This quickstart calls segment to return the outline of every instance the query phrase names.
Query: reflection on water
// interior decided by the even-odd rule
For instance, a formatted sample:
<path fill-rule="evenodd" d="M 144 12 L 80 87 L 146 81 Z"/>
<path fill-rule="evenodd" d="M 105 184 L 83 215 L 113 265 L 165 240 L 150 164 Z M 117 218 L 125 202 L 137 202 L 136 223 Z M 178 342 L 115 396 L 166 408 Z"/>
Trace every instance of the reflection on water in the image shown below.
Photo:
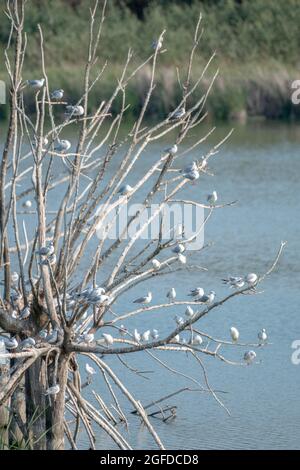
<path fill-rule="evenodd" d="M 213 246 L 205 251 L 193 253 L 193 263 L 208 267 L 208 272 L 195 273 L 189 272 L 161 277 L 159 283 L 151 281 L 149 285 L 155 293 L 155 299 L 163 299 L 171 286 L 176 287 L 178 299 L 185 299 L 189 288 L 200 285 L 206 290 L 214 289 L 220 299 L 227 291 L 220 280 L 225 275 L 252 272 L 264 272 L 277 251 L 281 240 L 288 240 L 288 245 L 276 271 L 265 283 L 261 295 L 235 298 L 202 320 L 199 328 L 218 337 L 229 338 L 229 328 L 234 325 L 241 331 L 241 341 L 255 341 L 258 330 L 265 326 L 272 344 L 258 351 L 259 365 L 252 367 L 235 367 L 210 359 L 204 358 L 211 386 L 221 391 L 220 396 L 232 413 L 229 417 L 209 394 L 195 391 L 197 385 L 161 367 L 148 354 L 142 353 L 124 358 L 132 368 L 149 371 L 148 379 L 140 377 L 122 365 L 118 358 L 108 357 L 107 362 L 126 382 L 129 390 L 145 404 L 187 385 L 192 389 L 165 402 L 177 406 L 177 419 L 166 424 L 157 419 L 151 420 L 167 448 L 184 449 L 205 449 L 212 448 L 229 449 L 300 448 L 300 368 L 291 364 L 291 343 L 300 337 L 299 292 L 299 246 L 300 224 L 299 220 L 300 130 L 295 126 L 256 124 L 237 129 L 220 154 L 212 159 L 210 165 L 215 178 L 204 177 L 194 186 L 190 185 L 183 193 L 186 197 L 198 193 L 199 201 L 203 201 L 206 194 L 216 188 L 221 202 L 238 201 L 236 206 L 216 211 L 205 230 L 205 242 L 213 242 Z M 149 326 L 154 326 L 163 334 L 168 330 L 175 314 L 184 314 L 180 306 L 171 310 L 138 316 L 127 325 L 131 328 L 138 327 L 144 330 Z M 155 356 L 173 368 L 194 376 L 200 383 L 204 383 L 201 367 L 195 360 L 185 355 L 155 352 Z M 144 449 L 156 447 L 153 440 L 135 415 L 130 418 L 128 440 L 133 446 Z M 145 153 L 127 183 L 132 184 L 157 156 L 162 148 L 154 146 Z M 132 300 L 141 293 L 138 287 L 127 292 L 113 310 L 120 313 L 132 310 Z M 97 445 L 99 449 L 115 448 L 110 439 L 100 429 L 97 436 Z M 93 388 L 107 398 L 105 383 L 99 377 L 87 392 L 90 397 Z M 239 359 L 245 351 L 234 348 L 226 352 L 229 358 Z M 214 143 L 226 133 L 227 129 L 220 127 L 210 141 Z M 202 146 L 201 151 L 190 155 L 189 161 L 202 155 L 206 149 Z M 57 203 L 56 194 L 51 192 L 50 204 L 55 208 Z M 117 396 L 128 411 L 132 408 L 117 392 Z M 82 437 L 81 446 L 88 446 L 88 442 Z M 57 172 L 62 171 L 58 161 Z M 195 140 L 203 131 L 198 130 Z"/>

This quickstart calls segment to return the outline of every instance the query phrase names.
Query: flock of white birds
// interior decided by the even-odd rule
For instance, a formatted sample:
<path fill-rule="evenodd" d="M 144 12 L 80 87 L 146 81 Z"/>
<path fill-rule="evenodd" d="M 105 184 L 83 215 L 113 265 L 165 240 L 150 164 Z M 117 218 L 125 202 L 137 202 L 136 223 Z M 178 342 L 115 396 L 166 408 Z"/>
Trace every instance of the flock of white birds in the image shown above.
<path fill-rule="evenodd" d="M 50 332 L 46 329 L 42 329 L 35 338 L 29 337 L 19 342 L 16 337 L 8 337 L 0 334 L 0 356 L 2 351 L 18 351 L 33 348 L 39 343 L 57 344 L 61 331 L 56 326 Z M 94 285 L 86 288 L 79 292 L 66 293 L 66 304 L 71 316 L 74 308 L 79 304 L 93 307 L 105 304 L 111 300 L 104 288 Z M 94 317 L 86 311 L 79 323 L 74 325 L 75 334 L 73 340 L 78 343 L 95 344 L 110 348 L 114 343 L 114 338 L 111 334 L 103 333 L 101 339 L 95 340 L 94 334 L 89 332 L 88 327 Z M 11 276 L 13 292 L 11 296 L 12 312 L 12 318 L 22 321 L 27 321 L 32 313 L 29 305 L 19 310 L 16 304 L 22 297 L 18 287 L 20 275 L 15 271 Z M 129 335 L 138 344 L 158 340 L 159 332 L 155 329 L 140 333 L 136 328 L 132 333 L 122 324 L 118 329 L 121 336 Z M 254 272 L 242 277 L 231 276 L 222 281 L 231 288 L 240 289 L 246 285 L 254 288 L 258 280 L 258 276 Z M 206 294 L 201 286 L 190 290 L 188 295 L 201 305 L 211 306 L 214 302 L 216 293 L 212 290 Z M 40 264 L 52 266 L 57 262 L 53 243 L 51 242 L 35 252 L 41 259 Z M 199 164 L 194 161 L 180 171 L 184 178 L 195 182 L 199 177 Z M 177 334 L 173 339 L 174 343 L 186 344 L 198 346 L 204 342 L 200 334 L 192 334 L 188 341 Z M 66 105 L 65 114 L 68 118 L 84 116 L 85 110 L 81 105 Z M 176 254 L 180 263 L 186 264 L 185 245 L 179 241 L 171 250 Z M 54 147 L 55 151 L 63 154 L 71 148 L 71 142 L 67 140 L 58 140 Z M 153 301 L 152 291 L 145 294 L 132 301 L 145 307 Z M 45 78 L 34 80 L 28 80 L 25 84 L 35 90 L 40 90 L 45 84 Z M 170 119 L 175 120 L 182 119 L 186 113 L 185 107 L 181 107 L 169 115 Z M 64 98 L 64 90 L 58 89 L 50 93 L 51 100 L 58 102 Z M 244 353 L 244 361 L 249 365 L 253 363 L 257 354 L 251 350 Z M 217 191 L 214 191 L 206 197 L 209 206 L 214 207 L 218 199 Z M 124 184 L 119 190 L 120 196 L 128 196 L 134 189 L 128 184 Z M 231 327 L 230 332 L 231 339 L 235 344 L 239 341 L 240 333 L 236 327 Z M 264 345 L 267 341 L 266 329 L 262 329 L 258 334 L 259 345 Z M 176 290 L 172 287 L 166 295 L 169 302 L 174 303 L 177 296 Z M 56 395 L 59 391 L 59 385 L 55 383 L 46 391 L 46 395 Z M 189 321 L 196 314 L 191 306 L 186 306 L 185 315 Z M 87 362 L 85 369 L 89 379 L 97 372 Z M 164 150 L 174 156 L 178 151 L 178 146 L 175 144 Z M 154 258 L 151 262 L 154 271 L 158 271 L 161 267 L 161 262 Z M 183 325 L 185 321 L 183 317 L 176 316 L 175 321 L 177 326 Z M 153 47 L 158 49 L 162 48 L 162 42 L 154 42 Z M 29 209 L 32 204 L 29 199 L 22 205 Z M 43 146 L 49 145 L 48 139 L 44 137 Z M 203 160 L 200 168 L 204 169 L 207 163 Z M 24 285 L 29 286 L 29 280 Z"/>
<path fill-rule="evenodd" d="M 7 350 L 15 352 L 27 350 L 33 348 L 39 343 L 57 344 L 61 330 L 57 327 L 49 331 L 43 328 L 35 338 L 29 337 L 19 342 L 16 337 L 8 337 L 0 334 L 0 353 Z M 111 300 L 103 287 L 92 285 L 78 292 L 66 293 L 67 309 L 71 312 L 77 305 L 98 306 L 103 305 Z M 97 345 L 108 348 L 114 344 L 115 339 L 110 333 L 103 333 L 101 339 L 95 339 L 94 334 L 89 332 L 88 326 L 93 320 L 93 314 L 88 314 L 88 309 L 78 323 L 74 325 L 74 342 Z M 127 335 L 138 345 L 159 339 L 159 332 L 155 329 L 140 332 L 135 328 L 132 334 L 123 324 L 119 328 L 119 332 L 122 337 Z M 20 311 L 15 307 L 15 303 L 19 296 L 18 289 L 19 275 L 16 271 L 11 274 L 12 286 L 15 292 L 12 296 L 11 300 L 13 308 L 12 317 L 23 322 L 31 316 L 31 308 L 27 305 Z M 230 287 L 238 289 L 246 285 L 251 288 L 255 286 L 259 277 L 253 272 L 242 277 L 229 277 L 222 281 Z M 193 301 L 203 305 L 209 306 L 213 304 L 216 294 L 212 290 L 206 295 L 202 287 L 195 287 L 189 291 L 188 296 L 192 297 Z M 185 345 L 200 346 L 203 342 L 203 338 L 198 334 L 191 333 L 189 340 L 176 334 L 171 342 Z M 52 241 L 45 246 L 35 252 L 47 261 L 54 255 L 54 247 Z M 153 300 L 152 291 L 134 300 L 133 303 L 140 304 L 146 308 Z M 255 351 L 249 350 L 244 353 L 244 362 L 249 365 L 255 361 L 256 357 Z M 177 291 L 172 287 L 166 294 L 168 301 L 176 305 Z M 238 343 L 240 336 L 239 330 L 233 326 L 230 330 L 230 335 L 233 343 Z M 258 334 L 259 345 L 266 344 L 268 337 L 264 327 Z M 191 321 L 196 313 L 191 306 L 187 305 L 185 312 L 186 319 Z M 56 383 L 46 391 L 47 396 L 58 393 L 60 387 Z M 85 364 L 89 382 L 95 373 L 94 369 L 89 364 Z M 186 320 L 182 317 L 176 315 L 175 320 L 177 326 L 182 326 Z M 179 243 L 173 249 L 178 255 L 182 254 Z M 153 269 L 159 269 L 158 260 L 153 260 Z"/>

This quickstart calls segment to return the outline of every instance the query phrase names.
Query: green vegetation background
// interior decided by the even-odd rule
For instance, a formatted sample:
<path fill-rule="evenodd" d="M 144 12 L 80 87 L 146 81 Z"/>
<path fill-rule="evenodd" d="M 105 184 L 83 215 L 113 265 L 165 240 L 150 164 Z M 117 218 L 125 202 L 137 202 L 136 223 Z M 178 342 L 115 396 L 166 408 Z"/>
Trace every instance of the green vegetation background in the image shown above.
<path fill-rule="evenodd" d="M 107 18 L 99 51 L 102 65 L 106 59 L 108 63 L 105 75 L 97 88 L 93 91 L 95 103 L 107 98 L 115 85 L 129 47 L 134 49 L 133 64 L 146 58 L 151 50 L 151 42 L 163 29 L 167 30 L 164 46 L 168 51 L 160 56 L 161 67 L 157 75 L 157 85 L 149 112 L 153 115 L 162 115 L 174 107 L 180 95 L 175 67 L 183 71 L 193 39 L 193 29 L 200 10 L 203 14 L 204 33 L 194 72 L 194 78 L 200 73 L 207 59 L 216 51 L 217 57 L 203 85 L 204 90 L 217 67 L 220 67 L 220 75 L 207 105 L 210 115 L 218 119 L 242 118 L 247 115 L 286 119 L 297 117 L 298 107 L 291 105 L 291 82 L 300 77 L 299 62 L 300 34 L 300 0 L 148 0 L 108 0 Z M 64 88 L 69 102 L 75 102 L 81 92 L 83 70 L 88 40 L 88 28 L 89 6 L 94 3 L 89 0 L 28 0 L 25 31 L 29 34 L 24 79 L 40 77 L 41 73 L 37 22 L 42 25 L 45 36 L 47 69 L 53 88 Z M 145 68 L 128 90 L 127 99 L 131 104 L 130 113 L 136 114 L 141 106 L 149 78 L 149 69 Z M 9 33 L 9 25 L 4 14 L 5 4 L 3 0 L 0 25 L 0 46 L 1 64 L 4 64 L 3 52 Z M 4 67 L 0 67 L 0 79 L 6 79 Z"/>

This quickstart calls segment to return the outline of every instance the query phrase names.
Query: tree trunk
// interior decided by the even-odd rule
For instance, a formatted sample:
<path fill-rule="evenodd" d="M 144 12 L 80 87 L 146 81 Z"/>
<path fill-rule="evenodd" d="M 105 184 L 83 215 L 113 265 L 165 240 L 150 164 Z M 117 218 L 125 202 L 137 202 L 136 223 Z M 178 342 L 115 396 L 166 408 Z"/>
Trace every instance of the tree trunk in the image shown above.
<path fill-rule="evenodd" d="M 32 448 L 35 450 L 46 450 L 46 416 L 45 409 L 46 411 L 45 390 L 45 362 L 40 358 L 38 358 L 26 373 L 26 402 L 27 424 Z"/>
<path fill-rule="evenodd" d="M 3 450 L 8 449 L 9 445 L 9 434 L 8 430 L 9 422 L 9 412 L 8 408 L 10 404 L 10 400 L 8 400 L 0 406 L 0 446 Z M 0 389 L 8 382 L 9 378 L 10 365 L 10 361 L 6 359 L 0 359 Z"/>
<path fill-rule="evenodd" d="M 11 422 L 9 431 L 9 435 L 10 445 L 14 447 L 20 448 L 24 448 L 28 437 L 28 432 L 26 426 L 26 411 L 25 388 L 25 377 L 24 377 L 15 391 L 12 396 L 11 401 Z"/>
<path fill-rule="evenodd" d="M 57 378 L 57 382 L 60 387 L 60 391 L 56 396 L 51 398 L 53 403 L 52 414 L 52 426 L 51 431 L 50 450 L 64 450 L 64 423 L 65 401 L 65 395 L 67 380 L 68 366 L 69 356 L 65 354 L 61 354 L 58 364 Z"/>

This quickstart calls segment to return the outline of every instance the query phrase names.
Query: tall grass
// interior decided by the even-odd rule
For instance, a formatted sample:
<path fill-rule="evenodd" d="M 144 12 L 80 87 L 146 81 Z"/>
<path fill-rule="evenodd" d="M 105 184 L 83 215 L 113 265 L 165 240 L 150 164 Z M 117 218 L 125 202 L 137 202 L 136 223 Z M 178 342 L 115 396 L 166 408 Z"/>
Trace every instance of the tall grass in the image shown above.
<path fill-rule="evenodd" d="M 298 66 L 300 7 L 299 0 L 276 1 L 272 0 L 244 0 L 240 2 L 233 0 L 193 0 L 190 5 L 185 2 L 153 1 L 146 2 L 142 22 L 122 1 L 112 0 L 108 2 L 107 20 L 104 26 L 104 34 L 99 49 L 101 64 L 108 60 L 107 72 L 98 87 L 93 92 L 95 96 L 107 99 L 113 89 L 121 67 L 121 63 L 129 47 L 133 47 L 135 60 L 146 57 L 152 41 L 163 29 L 167 29 L 165 44 L 167 52 L 159 57 L 164 65 L 163 71 L 156 79 L 157 85 L 149 111 L 151 116 L 162 115 L 174 107 L 179 93 L 176 70 L 185 59 L 192 40 L 194 20 L 200 9 L 203 13 L 204 32 L 200 56 L 196 58 L 194 77 L 201 72 L 202 65 L 213 51 L 217 51 L 217 62 L 221 70 L 220 77 L 215 86 L 213 97 L 208 99 L 207 108 L 215 119 L 228 119 L 246 111 L 248 115 L 260 115 L 270 118 L 281 118 L 288 119 L 299 114 L 298 109 L 292 106 L 290 83 L 299 77 Z M 40 21 L 45 34 L 46 60 L 52 86 L 65 88 L 68 101 L 75 101 L 80 95 L 82 85 L 81 66 L 86 57 L 88 7 L 93 1 L 47 0 L 30 0 L 31 12 L 26 21 L 26 29 L 30 38 L 28 44 L 26 78 L 40 75 L 40 56 L 36 25 Z M 132 103 L 127 115 L 136 115 L 141 106 L 149 78 L 146 69 L 138 75 L 136 82 L 128 91 L 128 100 Z M 9 33 L 9 25 L 2 14 L 0 25 L 0 54 L 3 63 L 3 49 Z M 5 115 L 5 108 L 0 105 L 0 117 Z M 0 80 L 6 77 L 0 68 Z"/>
<path fill-rule="evenodd" d="M 20 439 L 14 434 L 14 428 L 11 416 L 5 430 L 0 429 L 0 451 L 7 450 L 32 450 L 33 446 L 37 443 L 44 438 L 48 431 L 46 431 L 42 434 L 38 436 L 34 436 L 33 432 L 33 428 L 35 423 L 43 413 L 41 410 L 36 409 L 28 423 L 23 425 L 29 437 Z M 7 432 L 9 435 L 9 443 L 6 438 Z"/>

